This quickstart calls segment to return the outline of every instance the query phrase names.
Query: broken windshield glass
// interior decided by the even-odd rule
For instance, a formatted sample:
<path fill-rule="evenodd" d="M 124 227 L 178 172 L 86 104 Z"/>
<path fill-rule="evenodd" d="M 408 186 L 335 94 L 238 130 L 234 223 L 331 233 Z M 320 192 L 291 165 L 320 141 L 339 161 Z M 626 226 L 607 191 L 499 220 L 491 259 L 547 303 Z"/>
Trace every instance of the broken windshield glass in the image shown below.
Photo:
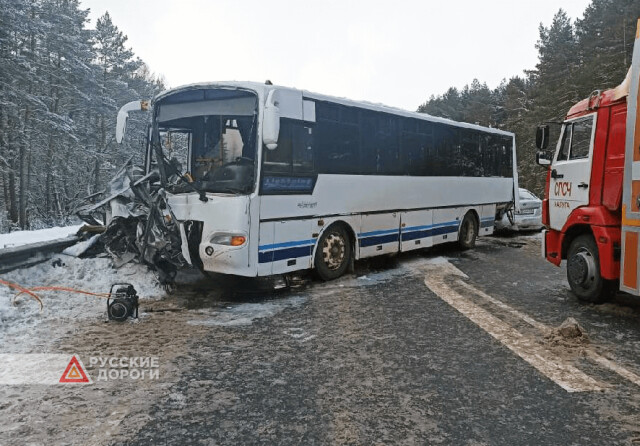
<path fill-rule="evenodd" d="M 190 191 L 184 181 L 192 182 L 196 188 L 209 192 L 238 193 L 249 193 L 254 189 L 255 181 L 257 100 L 253 94 L 242 91 L 216 90 L 197 90 L 202 92 L 201 101 L 193 101 L 197 96 L 191 91 L 174 94 L 164 99 L 158 104 L 157 119 L 160 143 L 164 157 L 183 174 L 182 178 L 168 188 L 175 193 Z M 152 153 L 152 164 L 156 155 Z"/>

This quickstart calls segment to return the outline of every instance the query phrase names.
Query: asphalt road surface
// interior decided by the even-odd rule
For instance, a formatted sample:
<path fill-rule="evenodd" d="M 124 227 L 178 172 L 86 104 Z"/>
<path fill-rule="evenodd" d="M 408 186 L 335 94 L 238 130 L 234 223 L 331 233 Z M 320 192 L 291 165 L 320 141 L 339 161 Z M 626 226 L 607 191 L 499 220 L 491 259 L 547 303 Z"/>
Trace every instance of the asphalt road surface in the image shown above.
<path fill-rule="evenodd" d="M 539 238 L 532 236 L 482 238 L 471 252 L 445 247 L 357 265 L 355 273 L 333 282 L 302 281 L 298 287 L 276 293 L 242 293 L 233 295 L 207 281 L 180 287 L 169 299 L 142 305 L 143 316 L 138 324 L 88 323 L 78 324 L 54 347 L 87 358 L 91 356 L 158 356 L 159 380 L 97 380 L 97 369 L 87 366 L 94 383 L 83 387 L 39 386 L 0 389 L 0 443 L 60 443 L 137 445 L 156 444 L 310 444 L 599 445 L 640 445 L 640 299 L 620 295 L 611 303 L 598 306 L 579 304 L 569 291 L 564 272 L 539 258 Z M 583 328 L 556 329 L 570 316 Z"/>

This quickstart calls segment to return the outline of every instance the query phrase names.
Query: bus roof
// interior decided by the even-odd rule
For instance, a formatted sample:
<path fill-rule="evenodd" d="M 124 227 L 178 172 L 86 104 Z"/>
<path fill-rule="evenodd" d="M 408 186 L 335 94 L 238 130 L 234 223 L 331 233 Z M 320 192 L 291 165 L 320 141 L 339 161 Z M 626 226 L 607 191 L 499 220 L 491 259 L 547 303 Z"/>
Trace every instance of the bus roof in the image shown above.
<path fill-rule="evenodd" d="M 197 83 L 182 86 L 167 90 L 157 95 L 153 101 L 154 103 L 172 94 L 179 92 L 193 89 L 214 88 L 233 88 L 253 90 L 264 100 L 270 90 L 286 90 L 290 91 L 301 92 L 303 98 L 312 100 L 330 102 L 353 107 L 388 113 L 400 116 L 413 118 L 470 129 L 513 137 L 514 133 L 494 128 L 456 121 L 445 118 L 437 117 L 425 113 L 413 112 L 381 104 L 364 101 L 357 101 L 345 98 L 330 96 L 293 88 L 248 81 L 225 81 L 223 82 Z"/>

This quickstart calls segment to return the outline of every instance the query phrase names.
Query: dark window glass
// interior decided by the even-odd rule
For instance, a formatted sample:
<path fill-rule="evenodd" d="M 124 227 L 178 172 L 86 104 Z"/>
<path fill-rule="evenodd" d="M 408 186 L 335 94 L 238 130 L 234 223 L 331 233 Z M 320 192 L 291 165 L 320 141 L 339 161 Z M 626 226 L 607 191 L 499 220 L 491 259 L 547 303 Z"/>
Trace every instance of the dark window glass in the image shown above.
<path fill-rule="evenodd" d="M 484 172 L 483 176 L 492 177 L 512 177 L 513 173 L 512 161 L 513 157 L 512 149 L 513 145 L 512 138 L 507 136 L 491 134 L 481 138 L 481 146 L 483 150 L 482 164 Z"/>
<path fill-rule="evenodd" d="M 480 144 L 480 135 L 478 131 L 464 129 L 460 131 L 460 152 L 458 164 L 459 166 L 459 170 L 463 176 L 470 176 L 479 177 L 484 176 L 484 171 L 482 161 L 482 156 Z"/>
<path fill-rule="evenodd" d="M 431 136 L 412 132 L 403 132 L 402 137 L 402 150 L 404 165 L 404 173 L 413 176 L 423 176 L 427 175 L 428 169 L 428 148 L 430 145 Z"/>
<path fill-rule="evenodd" d="M 336 104 L 332 104 L 324 102 L 316 102 L 316 118 L 318 121 L 322 120 L 339 121 L 340 118 L 339 109 L 340 106 Z"/>
<path fill-rule="evenodd" d="M 378 130 L 375 138 L 376 154 L 376 171 L 378 175 L 400 175 L 404 173 L 400 155 L 399 139 L 399 119 L 392 115 L 381 113 L 378 117 Z"/>
<path fill-rule="evenodd" d="M 398 118 L 392 115 L 385 113 L 380 113 L 369 111 L 363 111 L 361 117 L 362 134 L 361 153 L 362 164 L 361 165 L 361 173 L 375 175 L 402 175 L 406 173 L 402 163 L 400 149 L 400 137 L 399 128 L 400 122 Z"/>
<path fill-rule="evenodd" d="M 592 132 L 593 118 L 589 116 L 588 118 L 577 121 L 573 123 L 573 131 L 570 155 L 568 159 L 579 159 L 588 158 L 590 150 Z"/>
<path fill-rule="evenodd" d="M 313 145 L 313 127 L 299 123 L 294 129 L 293 162 L 293 172 L 312 172 L 314 168 Z"/>
<path fill-rule="evenodd" d="M 569 148 L 571 140 L 572 128 L 572 124 L 566 124 L 564 130 L 562 137 L 561 145 L 558 154 L 557 161 L 563 161 L 568 159 Z"/>
<path fill-rule="evenodd" d="M 459 154 L 459 146 L 458 142 L 459 130 L 451 126 L 439 124 L 434 127 L 434 137 L 435 159 L 434 165 L 432 171 L 432 176 L 456 176 L 461 175 L 457 161 Z"/>
<path fill-rule="evenodd" d="M 265 147 L 263 152 L 265 172 L 289 173 L 294 172 L 309 172 L 313 170 L 313 160 L 312 139 L 313 133 L 312 128 L 306 125 L 302 121 L 298 121 L 282 118 L 280 125 L 280 130 L 277 147 L 273 150 L 269 150 Z"/>
<path fill-rule="evenodd" d="M 513 176 L 513 138 L 506 136 L 500 136 L 502 153 L 500 154 L 501 164 L 501 169 L 500 176 L 510 178 Z"/>
<path fill-rule="evenodd" d="M 321 102 L 316 102 L 317 123 L 314 128 L 314 144 L 315 164 L 318 173 L 383 175 L 442 176 L 461 176 L 484 177 L 499 176 L 512 177 L 512 141 L 511 137 L 411 118 L 404 118 L 392 114 Z"/>
<path fill-rule="evenodd" d="M 373 175 L 377 174 L 377 149 L 378 145 L 377 141 L 378 131 L 378 113 L 365 110 L 362 110 L 361 125 L 362 130 L 361 137 L 361 165 L 360 174 Z"/>
<path fill-rule="evenodd" d="M 316 165 L 318 173 L 337 174 L 353 174 L 358 173 L 359 167 L 359 127 L 355 125 L 347 125 L 335 122 L 327 121 L 317 121 L 315 128 L 315 145 Z"/>

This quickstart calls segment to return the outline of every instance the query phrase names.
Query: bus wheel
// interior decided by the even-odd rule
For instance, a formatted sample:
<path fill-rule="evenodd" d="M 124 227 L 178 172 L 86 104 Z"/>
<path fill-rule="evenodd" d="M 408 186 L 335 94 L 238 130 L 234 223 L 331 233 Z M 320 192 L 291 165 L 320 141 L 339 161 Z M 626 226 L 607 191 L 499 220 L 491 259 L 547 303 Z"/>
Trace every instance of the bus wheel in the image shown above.
<path fill-rule="evenodd" d="M 464 217 L 460 227 L 458 242 L 460 246 L 464 249 L 470 249 L 474 247 L 478 233 L 478 225 L 475 217 L 472 212 L 467 212 Z"/>
<path fill-rule="evenodd" d="M 591 235 L 582 235 L 575 238 L 570 245 L 567 256 L 567 279 L 572 290 L 579 300 L 592 303 L 602 303 L 612 296 L 615 292 L 615 281 L 606 280 L 600 275 L 600 270 L 598 250 L 595 241 Z"/>
<path fill-rule="evenodd" d="M 318 243 L 315 256 L 315 268 L 320 278 L 326 281 L 335 279 L 344 274 L 350 264 L 352 252 L 350 240 L 346 230 L 340 225 L 333 225 L 325 230 Z"/>

